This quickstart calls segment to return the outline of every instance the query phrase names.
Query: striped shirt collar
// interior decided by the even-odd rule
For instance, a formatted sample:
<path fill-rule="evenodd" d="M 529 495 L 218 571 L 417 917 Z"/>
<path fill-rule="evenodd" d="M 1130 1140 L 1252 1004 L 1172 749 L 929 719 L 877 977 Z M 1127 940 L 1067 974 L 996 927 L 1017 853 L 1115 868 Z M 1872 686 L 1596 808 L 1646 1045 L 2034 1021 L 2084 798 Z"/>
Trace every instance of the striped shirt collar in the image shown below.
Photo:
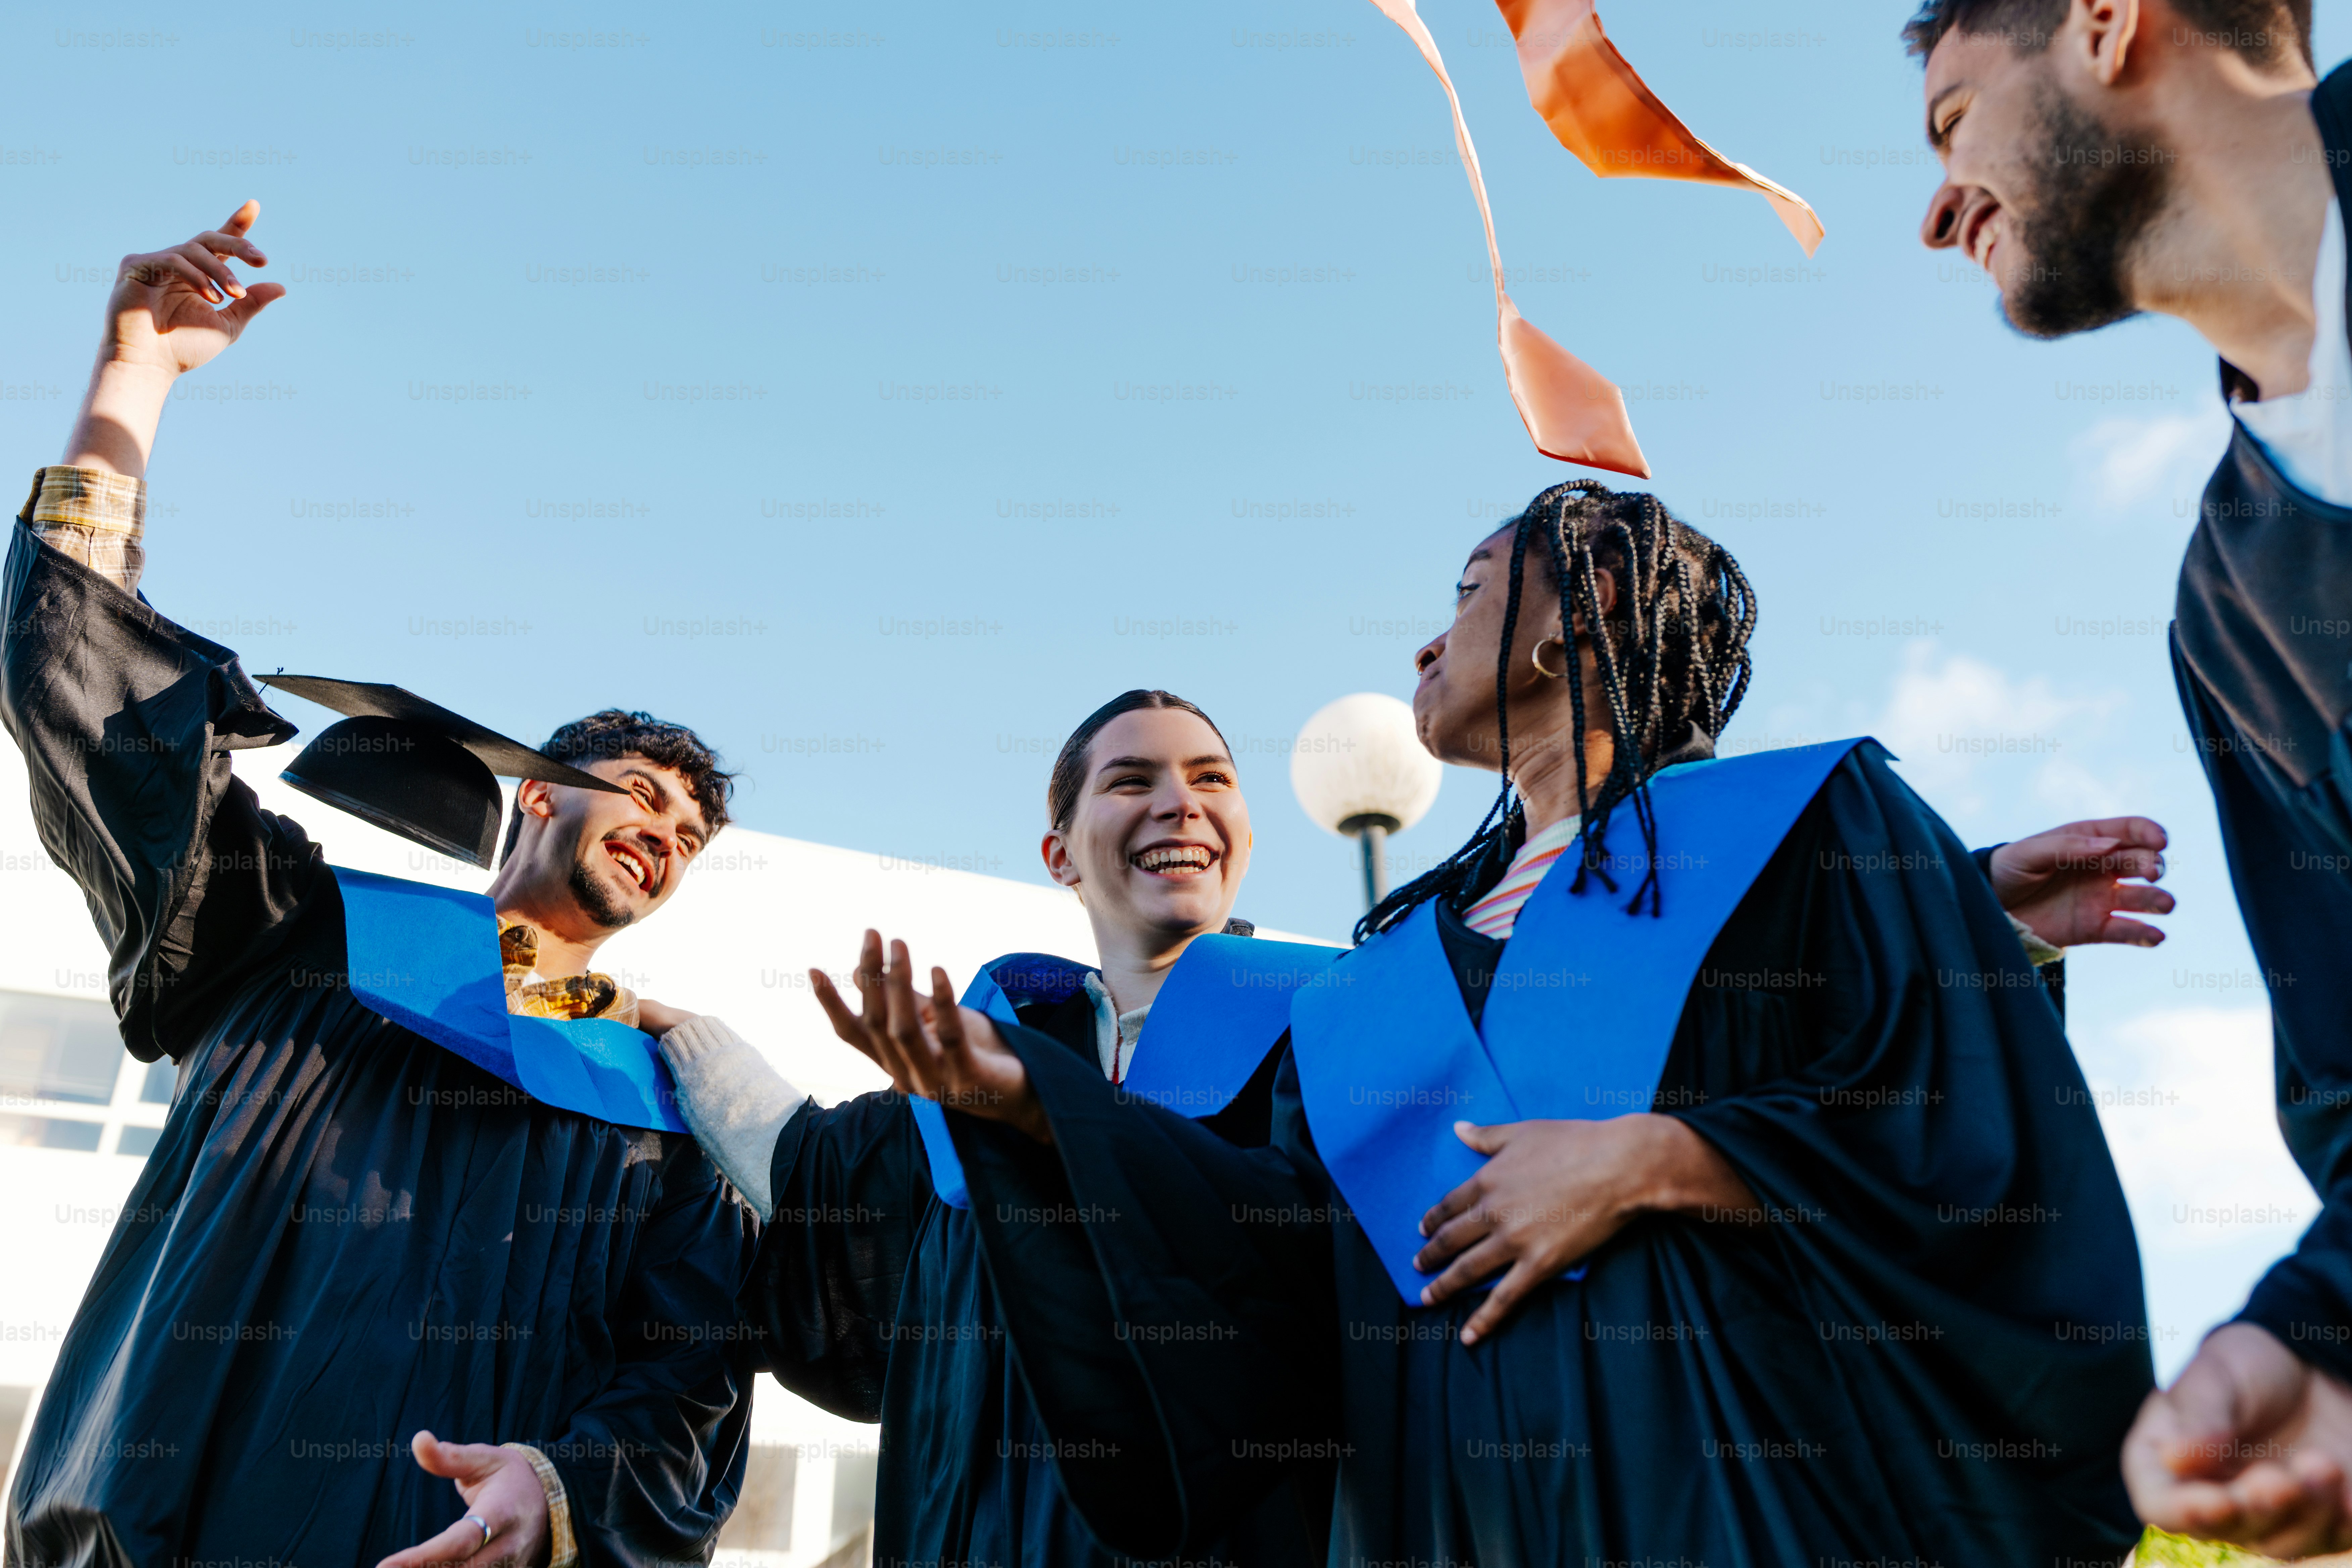
<path fill-rule="evenodd" d="M 1465 912 L 1465 922 L 1480 934 L 1499 940 L 1509 938 L 1518 913 L 1548 871 L 1575 841 L 1581 816 L 1572 816 L 1553 824 L 1527 840 L 1498 883 Z"/>

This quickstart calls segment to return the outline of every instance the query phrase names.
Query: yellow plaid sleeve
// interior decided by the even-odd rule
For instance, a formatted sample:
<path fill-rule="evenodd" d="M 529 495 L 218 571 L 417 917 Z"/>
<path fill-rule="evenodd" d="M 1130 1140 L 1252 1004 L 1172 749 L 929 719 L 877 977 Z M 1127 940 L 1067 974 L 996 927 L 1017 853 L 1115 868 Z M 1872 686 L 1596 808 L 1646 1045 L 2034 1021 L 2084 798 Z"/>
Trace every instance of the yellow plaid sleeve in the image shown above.
<path fill-rule="evenodd" d="M 143 480 L 99 469 L 55 465 L 37 469 L 22 518 L 36 536 L 131 593 L 135 593 L 144 566 L 143 529 L 146 491 Z"/>
<path fill-rule="evenodd" d="M 559 1472 L 541 1451 L 529 1445 L 510 1441 L 500 1447 L 520 1453 L 530 1464 L 546 1493 L 549 1513 L 550 1554 L 547 1568 L 576 1568 L 580 1555 L 569 1508 L 567 1492 Z"/>

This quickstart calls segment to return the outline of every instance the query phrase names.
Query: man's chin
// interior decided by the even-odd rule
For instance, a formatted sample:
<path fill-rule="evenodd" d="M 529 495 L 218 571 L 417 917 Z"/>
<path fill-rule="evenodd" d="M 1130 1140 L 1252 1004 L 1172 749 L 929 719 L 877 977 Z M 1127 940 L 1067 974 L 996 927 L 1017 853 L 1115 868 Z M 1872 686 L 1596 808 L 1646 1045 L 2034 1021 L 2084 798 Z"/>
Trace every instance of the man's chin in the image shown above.
<path fill-rule="evenodd" d="M 639 911 L 635 889 L 619 887 L 616 873 L 604 873 L 585 862 L 575 865 L 568 888 L 583 914 L 593 923 L 606 930 L 618 930 L 632 924 Z"/>

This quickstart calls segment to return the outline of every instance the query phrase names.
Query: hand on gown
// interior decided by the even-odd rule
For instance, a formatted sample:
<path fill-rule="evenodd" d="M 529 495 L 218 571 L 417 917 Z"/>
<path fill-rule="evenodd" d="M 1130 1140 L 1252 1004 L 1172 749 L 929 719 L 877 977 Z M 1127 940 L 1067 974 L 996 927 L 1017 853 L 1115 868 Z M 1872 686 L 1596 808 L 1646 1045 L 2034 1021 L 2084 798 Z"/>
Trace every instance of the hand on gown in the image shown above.
<path fill-rule="evenodd" d="M 2170 913 L 2176 900 L 2153 885 L 2164 872 L 2165 829 L 2149 818 L 2132 816 L 2070 823 L 1998 847 L 1991 856 L 1991 880 L 2004 908 L 2043 940 L 2057 947 L 2105 943 L 2154 947 L 2164 941 L 2164 931 L 2122 913 Z"/>
<path fill-rule="evenodd" d="M 467 1515 L 432 1539 L 383 1560 L 377 1568 L 422 1568 L 427 1564 L 463 1563 L 467 1568 L 528 1568 L 548 1561 L 550 1531 L 547 1495 L 530 1460 L 519 1451 L 489 1445 L 448 1443 L 438 1440 L 428 1431 L 418 1431 L 411 1444 L 416 1461 L 428 1473 L 455 1479 Z M 491 1532 L 487 1542 L 476 1517 L 488 1525 Z"/>
<path fill-rule="evenodd" d="M 1420 1229 L 1429 1239 L 1413 1262 L 1423 1272 L 1444 1271 L 1423 1291 L 1423 1304 L 1436 1305 L 1507 1268 L 1503 1278 L 1463 1326 L 1461 1342 L 1473 1344 L 1497 1326 L 1532 1289 L 1597 1249 L 1635 1215 L 1644 1212 L 1688 1213 L 1708 1220 L 1752 1218 L 1761 1213 L 1747 1185 L 1712 1145 L 1673 1117 L 1644 1113 L 1598 1121 L 1533 1121 L 1484 1127 L 1459 1121 L 1454 1130 L 1465 1144 L 1491 1157 L 1482 1168 L 1424 1215 Z"/>
<path fill-rule="evenodd" d="M 2170 1389 L 2150 1394 L 2125 1442 L 2122 1468 L 2135 1507 L 2145 1521 L 2175 1533 L 2242 1545 L 2274 1557 L 2296 1557 L 2352 1548 L 2352 1500 L 2345 1479 L 2352 1464 L 2352 1389 L 2304 1362 L 2265 1329 L 2238 1321 L 2215 1331 Z"/>
<path fill-rule="evenodd" d="M 969 1114 L 1010 1124 L 1040 1142 L 1052 1142 L 1051 1129 L 1020 1058 L 1005 1045 L 986 1015 L 960 1005 L 944 969 L 930 969 L 931 994 L 924 997 L 913 989 L 911 960 L 904 942 L 891 942 L 889 967 L 883 964 L 883 940 L 877 931 L 866 931 L 855 976 L 863 1009 L 854 1014 L 823 971 L 811 970 L 811 983 L 838 1037 L 880 1066 L 900 1092 L 930 1100 Z"/>

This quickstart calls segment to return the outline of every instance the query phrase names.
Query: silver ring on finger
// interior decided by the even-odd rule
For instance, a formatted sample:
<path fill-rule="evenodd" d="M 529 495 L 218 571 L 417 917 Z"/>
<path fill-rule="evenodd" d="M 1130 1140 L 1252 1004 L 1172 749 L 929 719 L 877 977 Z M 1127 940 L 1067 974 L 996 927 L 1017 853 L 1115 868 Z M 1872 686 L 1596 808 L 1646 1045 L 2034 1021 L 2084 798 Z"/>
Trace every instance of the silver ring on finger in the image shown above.
<path fill-rule="evenodd" d="M 494 1533 L 492 1527 L 478 1514 L 468 1513 L 465 1518 L 465 1521 L 475 1523 L 483 1531 L 483 1546 L 488 1546 Z"/>

